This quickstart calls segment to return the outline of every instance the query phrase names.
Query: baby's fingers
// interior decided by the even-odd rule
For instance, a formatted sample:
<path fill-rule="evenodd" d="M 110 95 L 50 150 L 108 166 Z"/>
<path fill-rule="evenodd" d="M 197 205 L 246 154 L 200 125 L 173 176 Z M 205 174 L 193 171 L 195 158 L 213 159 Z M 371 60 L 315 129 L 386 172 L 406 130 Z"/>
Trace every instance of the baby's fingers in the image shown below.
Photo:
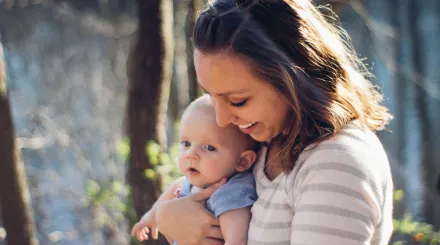
<path fill-rule="evenodd" d="M 158 239 L 158 228 L 156 223 L 154 223 L 151 229 L 151 235 L 153 239 Z"/>
<path fill-rule="evenodd" d="M 148 235 L 149 231 L 148 227 L 146 227 L 142 229 L 138 232 L 137 231 L 137 236 L 140 241 L 148 240 Z"/>
<path fill-rule="evenodd" d="M 131 234 L 133 236 L 134 236 L 146 226 L 147 225 L 142 222 L 139 222 L 135 224 L 132 229 Z"/>

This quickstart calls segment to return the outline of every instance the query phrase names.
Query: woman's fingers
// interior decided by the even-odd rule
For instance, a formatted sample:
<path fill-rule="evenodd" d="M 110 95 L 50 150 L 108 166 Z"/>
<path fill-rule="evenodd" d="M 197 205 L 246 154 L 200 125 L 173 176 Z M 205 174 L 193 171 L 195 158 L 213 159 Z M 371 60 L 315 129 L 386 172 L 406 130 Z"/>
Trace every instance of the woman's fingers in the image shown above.
<path fill-rule="evenodd" d="M 205 238 L 201 244 L 206 245 L 224 245 L 224 241 L 222 240 L 217 239 L 213 238 Z"/>
<path fill-rule="evenodd" d="M 210 232 L 217 237 L 220 235 L 215 231 L 210 231 L 211 227 L 211 223 L 218 225 L 218 223 L 210 212 L 205 207 L 201 201 L 196 201 L 192 195 L 171 201 L 165 201 L 157 206 L 156 221 L 161 233 L 167 236 L 180 244 L 206 244 L 202 242 L 210 235 L 206 233 Z M 215 241 L 214 242 L 209 244 L 222 244 Z"/>
<path fill-rule="evenodd" d="M 227 182 L 226 178 L 224 178 L 219 181 L 218 182 L 211 185 L 207 188 L 198 193 L 194 194 L 193 196 L 194 200 L 199 201 L 204 201 L 210 198 L 211 195 L 219 188 Z"/>
<path fill-rule="evenodd" d="M 211 213 L 211 217 L 208 221 L 208 222 L 211 226 L 220 227 L 220 224 L 218 219 L 216 219 Z"/>

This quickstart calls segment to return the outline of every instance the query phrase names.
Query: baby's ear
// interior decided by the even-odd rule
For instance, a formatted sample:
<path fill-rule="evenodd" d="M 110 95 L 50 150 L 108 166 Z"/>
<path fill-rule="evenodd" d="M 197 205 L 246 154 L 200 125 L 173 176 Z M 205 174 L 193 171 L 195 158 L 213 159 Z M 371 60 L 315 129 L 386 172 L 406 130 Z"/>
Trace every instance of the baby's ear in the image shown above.
<path fill-rule="evenodd" d="M 246 150 L 240 155 L 240 159 L 236 167 L 236 171 L 239 172 L 243 172 L 249 169 L 255 161 L 256 159 L 256 152 L 251 150 Z"/>

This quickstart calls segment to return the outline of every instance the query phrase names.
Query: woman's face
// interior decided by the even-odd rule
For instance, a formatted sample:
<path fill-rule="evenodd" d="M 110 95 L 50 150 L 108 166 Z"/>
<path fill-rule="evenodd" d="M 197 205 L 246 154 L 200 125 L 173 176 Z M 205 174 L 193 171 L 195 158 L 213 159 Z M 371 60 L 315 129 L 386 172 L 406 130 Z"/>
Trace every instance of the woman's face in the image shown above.
<path fill-rule="evenodd" d="M 198 81 L 203 90 L 210 94 L 211 101 L 215 108 L 217 124 L 221 127 L 224 127 L 231 123 L 238 126 L 242 132 L 248 134 L 254 139 L 261 142 L 270 140 L 282 132 L 285 126 L 285 121 L 288 111 L 289 106 L 284 97 L 275 88 L 252 73 L 250 65 L 244 58 L 219 54 L 203 54 L 196 50 L 194 56 L 195 68 L 197 73 Z"/>

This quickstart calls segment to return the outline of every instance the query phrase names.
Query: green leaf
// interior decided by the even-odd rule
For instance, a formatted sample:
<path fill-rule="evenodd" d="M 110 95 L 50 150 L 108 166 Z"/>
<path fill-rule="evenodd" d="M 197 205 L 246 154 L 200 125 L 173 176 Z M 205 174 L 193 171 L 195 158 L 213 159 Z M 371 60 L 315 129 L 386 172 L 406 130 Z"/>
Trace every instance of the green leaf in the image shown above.
<path fill-rule="evenodd" d="M 393 227 L 396 232 L 397 229 L 398 231 L 400 227 L 400 223 L 401 223 L 399 220 L 393 219 Z"/>
<path fill-rule="evenodd" d="M 112 188 L 113 192 L 119 194 L 123 192 L 124 190 L 124 185 L 119 181 L 114 181 L 112 184 Z"/>
<path fill-rule="evenodd" d="M 152 169 L 147 169 L 144 171 L 144 175 L 147 179 L 154 180 L 155 180 L 157 176 L 156 172 Z"/>
<path fill-rule="evenodd" d="M 146 146 L 145 151 L 147 155 L 149 158 L 150 163 L 153 165 L 157 165 L 159 162 L 159 155 L 161 151 L 161 149 L 160 145 L 153 141 L 149 141 Z"/>
<path fill-rule="evenodd" d="M 162 165 L 170 165 L 172 164 L 170 159 L 169 155 L 165 153 L 161 153 L 160 156 L 160 161 Z"/>
<path fill-rule="evenodd" d="M 117 141 L 116 144 L 116 152 L 122 157 L 126 160 L 128 157 L 130 153 L 130 144 L 129 139 L 128 137 L 124 137 L 126 138 Z"/>
<path fill-rule="evenodd" d="M 125 213 L 127 211 L 128 207 L 125 203 L 121 202 L 119 203 L 120 207 L 119 207 L 122 213 Z"/>
<path fill-rule="evenodd" d="M 98 183 L 92 180 L 89 180 L 86 187 L 86 191 L 87 195 L 92 197 L 96 196 L 99 192 L 100 191 L 100 187 Z"/>
<path fill-rule="evenodd" d="M 404 191 L 402 190 L 396 190 L 394 193 L 394 200 L 398 202 L 402 200 L 404 196 Z"/>

